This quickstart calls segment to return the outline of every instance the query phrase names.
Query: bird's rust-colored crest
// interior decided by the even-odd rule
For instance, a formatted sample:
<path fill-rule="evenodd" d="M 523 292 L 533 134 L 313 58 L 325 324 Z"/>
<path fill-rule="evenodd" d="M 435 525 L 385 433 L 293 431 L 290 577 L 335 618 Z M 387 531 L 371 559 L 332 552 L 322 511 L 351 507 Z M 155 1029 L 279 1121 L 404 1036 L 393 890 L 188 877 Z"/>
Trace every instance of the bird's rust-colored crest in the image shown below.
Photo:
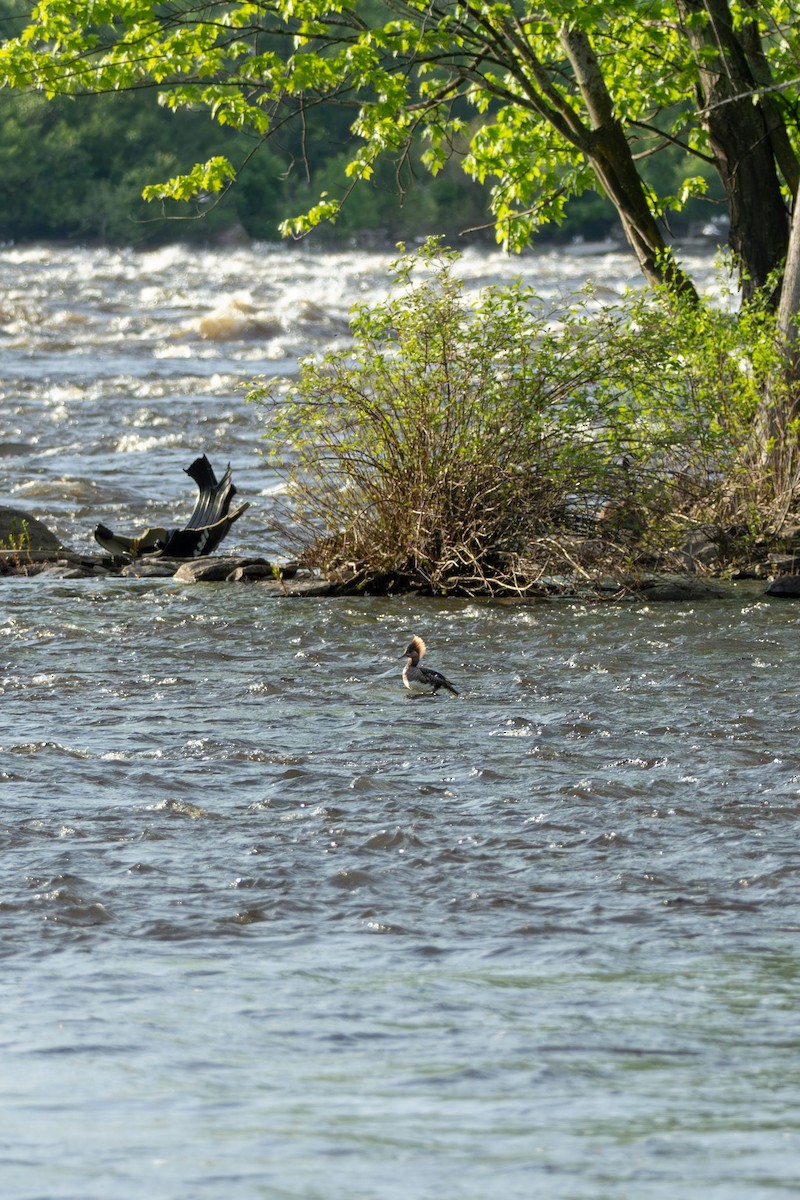
<path fill-rule="evenodd" d="M 418 636 L 413 636 L 406 651 L 406 656 L 411 656 L 415 654 L 420 659 L 426 654 L 426 647 L 422 638 Z"/>

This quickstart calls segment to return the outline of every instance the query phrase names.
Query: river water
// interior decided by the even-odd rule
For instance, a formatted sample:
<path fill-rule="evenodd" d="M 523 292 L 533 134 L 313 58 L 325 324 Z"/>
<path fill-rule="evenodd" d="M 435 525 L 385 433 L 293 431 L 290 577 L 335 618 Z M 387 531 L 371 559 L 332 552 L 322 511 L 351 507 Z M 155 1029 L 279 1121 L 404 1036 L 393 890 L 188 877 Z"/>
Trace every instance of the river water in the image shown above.
<path fill-rule="evenodd" d="M 489 1200 L 707 1197 L 728 1200 L 794 1195 L 800 1187 L 800 958 L 798 685 L 800 609 L 743 586 L 730 600 L 701 605 L 508 605 L 412 598 L 271 600 L 253 586 L 100 579 L 0 581 L 0 1180 L 7 1200 Z M 251 375 L 293 372 L 298 354 L 342 342 L 348 305 L 383 294 L 389 256 L 258 247 L 226 253 L 171 248 L 152 255 L 31 247 L 2 252 L 2 501 L 31 510 L 85 551 L 97 519 L 126 532 L 189 512 L 194 490 L 181 471 L 202 450 L 220 467 L 230 460 L 247 511 L 229 540 L 231 549 L 272 553 L 277 482 L 258 456 L 258 425 L 242 394 Z M 593 277 L 612 293 L 637 280 L 627 257 L 532 256 L 516 263 L 475 251 L 461 265 L 472 286 L 522 269 L 546 295 Z M 414 632 L 462 694 L 409 701 L 399 683 L 400 656 Z"/>

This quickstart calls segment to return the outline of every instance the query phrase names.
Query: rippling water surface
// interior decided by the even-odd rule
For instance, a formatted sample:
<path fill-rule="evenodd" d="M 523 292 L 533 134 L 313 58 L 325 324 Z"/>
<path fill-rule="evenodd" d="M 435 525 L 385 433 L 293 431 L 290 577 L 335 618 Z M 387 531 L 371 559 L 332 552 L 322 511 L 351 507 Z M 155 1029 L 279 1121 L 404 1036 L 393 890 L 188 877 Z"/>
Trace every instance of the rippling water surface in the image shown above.
<path fill-rule="evenodd" d="M 3 1196 L 21 1200 L 318 1198 L 322 1200 L 704 1197 L 732 1200 L 794 1194 L 800 1181 L 798 812 L 798 609 L 743 587 L 730 601 L 700 606 L 511 606 L 425 600 L 268 600 L 256 585 L 179 585 L 170 580 L 8 580 L 0 583 L 0 1110 Z M 86 549 L 94 520 L 141 525 L 191 499 L 180 471 L 200 449 L 232 465 L 243 497 L 254 501 L 238 546 L 265 551 L 273 482 L 256 456 L 257 429 L 237 390 L 241 378 L 341 337 L 347 297 L 378 293 L 386 260 L 341 256 L 335 296 L 329 263 L 307 254 L 309 282 L 271 267 L 281 329 L 269 323 L 265 261 L 166 254 L 161 277 L 147 258 L 40 250 L 6 257 L 7 370 L 1 429 L 6 501 L 30 508 Z M 399 684 L 399 656 L 414 631 L 463 694 L 410 701 Z M 258 327 L 200 331 L 205 316 L 236 313 L 234 284 Z M 301 338 L 288 316 L 289 276 L 319 332 Z M 498 268 L 488 255 L 470 266 L 479 280 Z"/>

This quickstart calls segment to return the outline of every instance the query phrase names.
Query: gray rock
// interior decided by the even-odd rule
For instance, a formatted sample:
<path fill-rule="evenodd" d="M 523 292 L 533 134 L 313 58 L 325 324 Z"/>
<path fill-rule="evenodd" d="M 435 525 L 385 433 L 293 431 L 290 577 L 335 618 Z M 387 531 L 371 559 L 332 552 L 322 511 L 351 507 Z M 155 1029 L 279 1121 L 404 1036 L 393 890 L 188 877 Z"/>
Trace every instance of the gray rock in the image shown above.
<path fill-rule="evenodd" d="M 303 597 L 326 596 L 331 594 L 336 590 L 330 581 L 315 577 L 299 577 L 287 582 L 278 585 L 284 595 L 291 597 Z"/>
<path fill-rule="evenodd" d="M 319 597 L 331 595 L 337 587 L 329 581 L 314 577 L 300 577 L 290 581 L 266 580 L 258 584 L 259 588 L 264 590 L 267 594 L 276 598 L 293 597 Z"/>
<path fill-rule="evenodd" d="M 644 578 L 631 586 L 635 594 L 648 601 L 689 601 L 718 599 L 730 596 L 732 592 L 719 582 L 697 578 L 688 578 L 676 575 L 655 575 Z"/>
<path fill-rule="evenodd" d="M 268 562 L 253 563 L 237 566 L 227 577 L 228 582 L 251 582 L 269 579 L 275 580 L 277 568 Z"/>
<path fill-rule="evenodd" d="M 261 558 L 223 557 L 204 557 L 184 561 L 174 573 L 174 577 L 177 581 L 189 583 L 204 582 L 217 582 L 226 581 L 239 568 L 244 568 L 253 565 L 269 565 L 265 559 Z"/>
<path fill-rule="evenodd" d="M 130 578 L 146 578 L 173 577 L 183 560 L 155 557 L 140 558 L 128 564 L 119 571 L 120 576 Z"/>
<path fill-rule="evenodd" d="M 87 570 L 76 564 L 65 562 L 59 562 L 50 564 L 43 564 L 27 574 L 35 574 L 41 578 L 66 579 L 79 579 L 88 578 L 94 573 L 91 569 Z"/>
<path fill-rule="evenodd" d="M 63 548 L 61 540 L 45 525 L 26 511 L 7 506 L 0 506 L 0 554 L 6 549 L 19 551 L 23 554 L 25 550 L 38 551 L 57 551 Z"/>
<path fill-rule="evenodd" d="M 772 581 L 766 589 L 765 595 L 783 598 L 800 598 L 800 575 L 784 575 Z"/>
<path fill-rule="evenodd" d="M 28 554 L 19 554 L 16 561 L 11 561 L 0 552 L 0 575 L 12 575 L 28 577 L 40 576 L 54 578 L 85 578 L 108 575 L 109 571 L 96 559 L 68 552 L 58 554 L 51 552 L 32 551 Z"/>

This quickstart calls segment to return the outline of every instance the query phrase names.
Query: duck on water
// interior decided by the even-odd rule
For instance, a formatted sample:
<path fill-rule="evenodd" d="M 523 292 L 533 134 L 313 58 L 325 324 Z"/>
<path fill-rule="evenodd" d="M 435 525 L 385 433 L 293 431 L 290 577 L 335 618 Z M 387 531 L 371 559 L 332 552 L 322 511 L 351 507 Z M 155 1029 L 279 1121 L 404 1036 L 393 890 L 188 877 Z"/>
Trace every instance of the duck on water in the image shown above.
<path fill-rule="evenodd" d="M 459 695 L 459 691 L 439 672 L 420 663 L 426 652 L 426 647 L 422 637 L 414 636 L 403 655 L 406 659 L 402 674 L 404 685 L 412 694 L 412 698 L 423 695 L 436 695 L 439 689 L 443 688 L 455 695 Z"/>

